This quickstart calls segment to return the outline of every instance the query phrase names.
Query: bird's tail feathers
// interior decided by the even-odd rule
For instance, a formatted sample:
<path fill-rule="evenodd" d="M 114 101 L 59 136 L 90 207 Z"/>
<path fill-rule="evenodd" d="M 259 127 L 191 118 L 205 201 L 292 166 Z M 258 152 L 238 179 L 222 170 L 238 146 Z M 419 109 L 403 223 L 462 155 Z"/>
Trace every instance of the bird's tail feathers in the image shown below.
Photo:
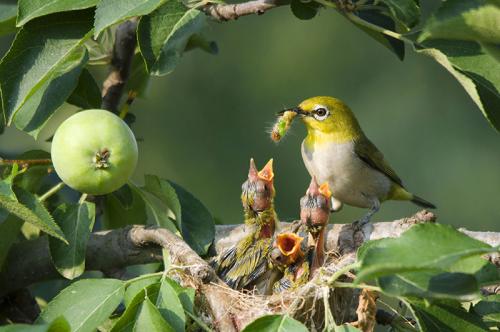
<path fill-rule="evenodd" d="M 421 207 L 426 208 L 435 209 L 436 207 L 435 205 L 424 199 L 415 195 L 412 196 L 411 202 Z"/>

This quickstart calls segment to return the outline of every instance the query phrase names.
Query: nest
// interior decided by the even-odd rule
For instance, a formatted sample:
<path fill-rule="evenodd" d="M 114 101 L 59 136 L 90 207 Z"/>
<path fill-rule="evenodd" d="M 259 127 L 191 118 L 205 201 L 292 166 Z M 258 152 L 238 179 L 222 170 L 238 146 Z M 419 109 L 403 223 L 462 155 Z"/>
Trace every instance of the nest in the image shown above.
<path fill-rule="evenodd" d="M 169 270 L 169 275 L 185 286 L 196 289 L 195 308 L 206 324 L 219 331 L 240 331 L 251 322 L 262 316 L 272 314 L 286 314 L 304 323 L 310 331 L 331 330 L 335 324 L 351 323 L 364 331 L 372 331 L 375 320 L 375 295 L 368 291 L 345 287 L 341 282 L 351 282 L 355 276 L 345 270 L 356 261 L 356 250 L 367 240 L 388 237 L 396 237 L 416 223 L 434 221 L 435 216 L 423 210 L 414 216 L 386 223 L 368 224 L 358 227 L 348 224 L 329 225 L 327 230 L 325 263 L 315 273 L 310 281 L 295 289 L 267 296 L 248 291 L 239 291 L 230 288 L 216 276 L 212 268 L 195 254 L 188 254 L 189 247 L 179 240 L 170 247 L 172 262 L 179 265 Z M 236 244 L 245 234 L 245 225 L 237 226 L 217 227 L 215 248 L 218 253 Z M 282 223 L 281 228 L 287 227 L 288 223 Z M 340 277 L 333 282 L 333 275 Z"/>
<path fill-rule="evenodd" d="M 248 324 L 259 317 L 272 314 L 285 314 L 302 322 L 312 331 L 320 331 L 327 327 L 333 327 L 333 322 L 340 324 L 357 320 L 356 309 L 358 305 L 358 298 L 359 290 L 348 288 L 333 288 L 328 285 L 328 281 L 337 270 L 353 262 L 354 254 L 341 256 L 336 252 L 329 251 L 327 255 L 325 264 L 309 282 L 295 289 L 271 295 L 262 295 L 254 291 L 232 289 L 222 283 L 213 282 L 206 286 L 200 285 L 197 280 L 181 270 L 171 270 L 170 275 L 184 286 L 198 289 L 197 306 L 202 311 L 218 312 L 218 314 L 204 315 L 205 323 L 223 330 L 220 326 L 220 320 L 230 320 L 234 326 L 236 330 L 241 330 Z M 349 276 L 344 276 L 342 281 L 350 281 Z M 210 292 L 210 302 L 207 296 L 206 292 Z M 212 317 L 218 317 L 218 321 L 214 321 Z"/>

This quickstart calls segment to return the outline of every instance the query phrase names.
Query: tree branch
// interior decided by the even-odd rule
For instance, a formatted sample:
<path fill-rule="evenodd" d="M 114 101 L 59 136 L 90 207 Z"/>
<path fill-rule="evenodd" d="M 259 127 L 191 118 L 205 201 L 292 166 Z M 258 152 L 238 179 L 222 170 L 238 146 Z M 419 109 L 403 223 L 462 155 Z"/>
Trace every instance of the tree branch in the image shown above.
<path fill-rule="evenodd" d="M 15 159 L 11 160 L 5 159 L 0 158 L 0 166 L 10 166 L 16 164 L 20 165 L 22 167 L 27 167 L 30 165 L 51 165 L 53 160 L 49 159 Z"/>
<path fill-rule="evenodd" d="M 337 321 L 348 321 L 356 312 L 350 311 L 353 307 L 356 296 L 355 290 L 339 288 L 327 290 L 318 281 L 324 280 L 341 268 L 354 262 L 356 250 L 365 240 L 399 236 L 414 224 L 434 221 L 436 216 L 426 211 L 422 211 L 413 216 L 390 222 L 377 223 L 358 228 L 350 224 L 330 224 L 327 236 L 326 249 L 335 253 L 333 257 L 338 257 L 324 267 L 324 274 L 315 278 L 296 292 L 284 295 L 268 297 L 258 297 L 254 295 L 246 295 L 228 288 L 215 274 L 212 268 L 189 247 L 184 241 L 167 230 L 155 227 L 131 226 L 122 229 L 110 230 L 93 233 L 89 240 L 86 255 L 86 271 L 100 271 L 105 272 L 122 269 L 127 266 L 162 261 L 161 247 L 169 251 L 173 264 L 180 266 L 179 278 L 184 284 L 195 288 L 200 310 L 211 317 L 214 325 L 218 330 L 227 331 L 239 330 L 259 315 L 284 311 L 294 312 L 299 308 L 313 308 L 316 303 L 324 297 L 333 303 L 333 315 Z M 25 241 L 15 244 L 11 249 L 4 266 L 6 267 L 0 274 L 0 298 L 39 281 L 61 278 L 53 266 L 50 255 L 47 236 L 35 240 Z M 243 225 L 217 225 L 215 244 L 218 251 L 233 245 L 245 234 Z M 486 232 L 475 232 L 460 230 L 468 235 L 495 246 L 500 244 L 500 233 Z M 309 319 L 316 319 L 311 315 L 324 315 L 316 309 L 303 314 Z"/>
<path fill-rule="evenodd" d="M 136 46 L 136 34 L 137 20 L 133 19 L 125 22 L 119 25 L 116 31 L 111 65 L 112 69 L 103 84 L 102 93 L 102 102 L 101 107 L 112 112 L 117 113 L 121 97 L 122 97 L 124 88 L 130 73 L 130 69 Z"/>
<path fill-rule="evenodd" d="M 254 0 L 246 2 L 234 4 L 210 3 L 200 8 L 204 13 L 220 21 L 235 20 L 242 16 L 255 14 L 260 15 L 264 14 L 268 10 L 281 6 L 290 4 L 290 0 Z"/>
<path fill-rule="evenodd" d="M 164 229 L 140 226 L 130 226 L 125 228 L 92 233 L 87 247 L 86 258 L 86 270 L 106 272 L 132 265 L 143 264 L 162 261 L 160 246 L 169 250 L 173 261 L 177 261 L 178 265 L 188 266 L 187 272 L 194 277 L 206 283 L 216 279 L 211 268 L 181 239 Z M 53 266 L 50 255 L 47 237 L 41 237 L 34 240 L 18 242 L 11 249 L 5 265 L 6 269 L 0 273 L 0 297 L 10 292 L 37 282 L 61 277 Z M 414 224 L 434 221 L 435 217 L 431 212 L 421 211 L 413 216 L 389 222 L 383 222 L 365 225 L 362 229 L 357 228 L 350 224 L 330 224 L 327 232 L 326 250 L 336 252 L 348 260 L 347 256 L 353 253 L 364 241 L 390 237 L 398 237 Z M 216 225 L 215 245 L 218 252 L 234 245 L 245 233 L 245 225 Z M 466 234 L 494 246 L 500 245 L 500 233 L 490 232 L 476 232 L 459 229 Z M 284 228 L 289 223 L 281 223 Z"/>

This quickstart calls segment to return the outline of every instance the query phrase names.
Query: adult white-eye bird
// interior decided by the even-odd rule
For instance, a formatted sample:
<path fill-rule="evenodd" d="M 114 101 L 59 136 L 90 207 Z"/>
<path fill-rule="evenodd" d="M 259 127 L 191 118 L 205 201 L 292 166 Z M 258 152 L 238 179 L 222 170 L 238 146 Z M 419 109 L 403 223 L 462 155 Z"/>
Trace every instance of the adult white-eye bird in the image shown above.
<path fill-rule="evenodd" d="M 296 107 L 284 111 L 291 111 L 298 114 L 307 128 L 307 135 L 302 144 L 302 155 L 305 165 L 311 176 L 315 177 L 319 183 L 328 182 L 332 195 L 332 210 L 336 211 L 340 209 L 344 203 L 352 206 L 371 209 L 360 221 L 361 225 L 368 222 L 373 214 L 379 210 L 381 202 L 388 200 L 399 200 L 410 201 L 421 207 L 430 208 L 436 208 L 433 204 L 407 191 L 398 175 L 388 164 L 383 155 L 365 135 L 351 109 L 340 100 L 325 96 L 319 96 L 305 100 Z"/>

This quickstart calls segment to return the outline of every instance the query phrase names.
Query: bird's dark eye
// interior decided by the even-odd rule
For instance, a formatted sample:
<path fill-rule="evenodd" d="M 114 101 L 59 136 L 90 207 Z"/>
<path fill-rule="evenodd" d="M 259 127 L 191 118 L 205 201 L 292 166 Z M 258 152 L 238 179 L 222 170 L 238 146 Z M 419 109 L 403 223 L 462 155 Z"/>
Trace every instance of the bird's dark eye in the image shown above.
<path fill-rule="evenodd" d="M 326 115 L 327 114 L 327 110 L 324 108 L 317 108 L 319 109 L 315 110 L 315 112 L 318 116 L 322 117 Z"/>
<path fill-rule="evenodd" d="M 329 110 L 324 107 L 319 107 L 314 110 L 313 116 L 316 120 L 321 121 L 325 120 L 329 115 Z"/>

